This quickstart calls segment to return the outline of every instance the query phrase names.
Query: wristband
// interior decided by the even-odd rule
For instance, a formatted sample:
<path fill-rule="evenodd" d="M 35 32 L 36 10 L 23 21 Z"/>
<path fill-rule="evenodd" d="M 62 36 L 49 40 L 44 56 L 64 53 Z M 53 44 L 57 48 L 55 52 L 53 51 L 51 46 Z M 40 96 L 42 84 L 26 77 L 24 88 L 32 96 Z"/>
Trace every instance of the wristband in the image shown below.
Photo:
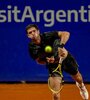
<path fill-rule="evenodd" d="M 64 46 L 63 42 L 62 44 L 59 44 L 58 47 L 63 48 Z"/>

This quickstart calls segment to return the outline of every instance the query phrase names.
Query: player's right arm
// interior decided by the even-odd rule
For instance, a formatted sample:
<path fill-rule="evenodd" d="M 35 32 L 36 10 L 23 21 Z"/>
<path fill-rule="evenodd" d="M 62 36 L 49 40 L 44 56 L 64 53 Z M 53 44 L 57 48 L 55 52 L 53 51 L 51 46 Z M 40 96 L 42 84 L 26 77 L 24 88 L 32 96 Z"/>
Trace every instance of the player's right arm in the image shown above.
<path fill-rule="evenodd" d="M 59 31 L 58 34 L 59 38 L 61 39 L 60 44 L 64 44 L 65 45 L 68 40 L 70 36 L 70 33 L 65 31 Z"/>
<path fill-rule="evenodd" d="M 65 50 L 64 46 L 67 42 L 70 36 L 70 33 L 65 31 L 60 31 L 59 30 L 58 35 L 61 40 L 60 39 L 60 44 L 58 50 L 59 56 L 64 57 L 66 57 L 68 53 L 66 49 Z"/>

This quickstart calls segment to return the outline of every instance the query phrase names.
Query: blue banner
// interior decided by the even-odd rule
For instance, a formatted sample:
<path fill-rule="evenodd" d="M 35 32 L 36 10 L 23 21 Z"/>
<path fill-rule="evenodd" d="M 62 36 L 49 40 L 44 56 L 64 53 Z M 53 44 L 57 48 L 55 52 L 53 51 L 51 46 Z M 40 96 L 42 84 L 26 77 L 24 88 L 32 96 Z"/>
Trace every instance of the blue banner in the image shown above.
<path fill-rule="evenodd" d="M 20 81 L 24 80 L 29 81 L 47 81 L 48 76 L 48 72 L 45 66 L 37 64 L 37 63 L 30 58 L 28 51 L 28 46 L 29 40 L 26 35 L 25 32 L 25 28 L 28 24 L 32 24 L 33 23 L 38 25 L 40 29 L 41 33 L 48 31 L 54 31 L 52 30 L 62 31 L 66 31 L 70 32 L 70 38 L 65 47 L 72 53 L 76 59 L 79 65 L 79 69 L 82 74 L 84 79 L 86 82 L 90 82 L 90 77 L 89 73 L 90 67 L 89 63 L 90 61 L 90 45 L 89 47 L 90 39 L 90 7 L 89 0 L 86 1 L 88 2 L 82 2 L 77 0 L 75 1 L 68 0 L 68 1 L 63 0 L 63 1 L 56 0 L 50 1 L 46 0 L 40 1 L 42 0 L 26 0 L 22 1 L 18 0 L 0 0 L 0 81 Z M 64 72 L 64 77 L 66 81 L 71 82 L 72 80 L 69 74 L 65 73 Z"/>

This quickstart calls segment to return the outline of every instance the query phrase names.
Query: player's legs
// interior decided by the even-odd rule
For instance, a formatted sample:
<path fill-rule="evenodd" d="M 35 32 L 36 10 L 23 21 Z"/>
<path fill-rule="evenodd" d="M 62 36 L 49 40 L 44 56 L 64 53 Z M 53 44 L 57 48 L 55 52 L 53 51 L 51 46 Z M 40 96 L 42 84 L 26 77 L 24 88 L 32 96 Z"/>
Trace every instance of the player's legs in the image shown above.
<path fill-rule="evenodd" d="M 63 69 L 72 76 L 72 77 L 76 82 L 77 87 L 79 88 L 80 92 L 81 95 L 84 100 L 88 100 L 89 97 L 88 94 L 87 90 L 83 82 L 83 80 L 82 76 L 78 70 L 78 65 L 76 61 L 73 56 L 69 53 L 67 57 L 63 62 Z"/>
<path fill-rule="evenodd" d="M 81 85 L 83 82 L 82 76 L 79 71 L 78 71 L 76 75 L 71 75 L 73 79 Z"/>
<path fill-rule="evenodd" d="M 53 100 L 60 100 L 60 93 L 54 94 L 53 92 L 52 99 Z"/>
<path fill-rule="evenodd" d="M 50 86 L 51 88 L 52 86 L 52 89 L 57 91 L 58 90 L 60 89 L 60 85 L 62 84 L 60 84 L 62 80 L 62 78 L 60 77 L 51 76 L 50 78 L 49 76 Z M 60 100 L 60 92 L 58 93 L 53 93 L 52 91 L 52 100 Z"/>
<path fill-rule="evenodd" d="M 89 99 L 89 95 L 87 90 L 83 82 L 82 76 L 79 71 L 78 71 L 76 75 L 71 75 L 74 80 L 76 81 L 76 85 L 79 89 L 80 90 L 80 94 L 84 100 L 88 100 Z"/>

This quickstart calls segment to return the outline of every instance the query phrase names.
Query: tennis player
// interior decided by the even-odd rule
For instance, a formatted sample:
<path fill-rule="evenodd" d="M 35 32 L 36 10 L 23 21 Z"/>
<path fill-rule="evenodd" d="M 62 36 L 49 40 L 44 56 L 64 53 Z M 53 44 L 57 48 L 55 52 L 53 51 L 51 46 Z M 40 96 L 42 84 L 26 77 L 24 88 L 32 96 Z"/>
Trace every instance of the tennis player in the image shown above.
<path fill-rule="evenodd" d="M 71 75 L 71 76 L 74 80 L 76 82 L 76 86 L 79 88 L 80 92 L 80 94 L 83 100 L 89 100 L 89 95 L 87 90 L 83 82 L 82 76 L 78 69 L 78 65 L 75 59 L 70 53 L 70 52 L 65 49 L 65 47 L 64 47 L 70 36 L 70 33 L 65 31 L 60 31 L 46 32 L 42 34 L 40 34 L 40 31 L 37 25 L 35 24 L 31 24 L 27 26 L 26 27 L 26 31 L 27 37 L 31 39 L 30 43 L 29 44 L 29 51 L 30 55 L 32 58 L 33 59 L 39 64 L 45 64 L 50 74 L 50 76 L 54 77 L 53 76 L 52 73 L 53 69 L 55 69 L 57 67 L 59 59 L 60 56 L 64 58 L 63 62 L 62 63 L 62 71 L 64 71 Z M 53 48 L 53 52 L 49 53 L 49 54 L 45 52 L 45 46 L 46 46 L 49 45 Z M 53 93 L 53 100 L 60 100 L 60 93 Z M 58 47 L 54 47 L 54 42 L 56 42 Z M 54 84 L 55 87 L 57 87 L 56 81 Z M 59 49 L 56 48 L 60 47 L 59 48 Z"/>

